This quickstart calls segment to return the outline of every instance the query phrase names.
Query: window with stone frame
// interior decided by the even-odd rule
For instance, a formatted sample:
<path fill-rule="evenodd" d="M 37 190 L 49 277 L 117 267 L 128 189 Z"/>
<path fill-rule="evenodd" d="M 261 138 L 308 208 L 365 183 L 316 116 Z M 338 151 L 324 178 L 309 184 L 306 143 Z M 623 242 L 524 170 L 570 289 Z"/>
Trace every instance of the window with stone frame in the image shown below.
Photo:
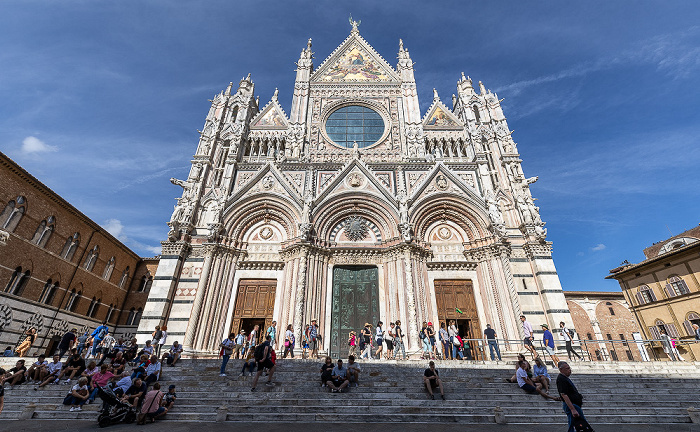
<path fill-rule="evenodd" d="M 5 207 L 0 217 L 0 228 L 13 233 L 26 211 L 26 198 L 23 196 L 19 196 L 14 200 L 10 200 Z"/>
<path fill-rule="evenodd" d="M 61 257 L 71 262 L 79 245 L 80 241 L 80 234 L 76 232 L 72 236 L 67 239 L 63 249 L 61 253 Z"/>
<path fill-rule="evenodd" d="M 664 323 L 664 321 L 657 319 L 655 323 L 656 332 L 654 334 L 656 339 L 660 339 L 662 332 L 665 332 L 669 337 L 674 338 L 679 338 L 679 334 L 675 324 L 671 323 Z"/>
<path fill-rule="evenodd" d="M 76 310 L 79 303 L 79 300 L 82 294 L 82 292 L 80 291 L 76 292 L 75 288 L 70 292 L 68 300 L 66 304 L 65 310 L 72 312 Z"/>
<path fill-rule="evenodd" d="M 480 116 L 479 109 L 477 105 L 473 105 L 472 107 L 472 111 L 473 111 L 477 124 L 481 122 Z"/>
<path fill-rule="evenodd" d="M 96 297 L 93 297 L 89 307 L 86 315 L 91 318 L 94 318 L 97 314 L 100 305 L 101 299 L 96 299 Z"/>
<path fill-rule="evenodd" d="M 115 257 L 111 257 L 107 264 L 106 265 L 102 276 L 105 280 L 109 281 L 113 272 L 115 265 L 116 260 Z"/>
<path fill-rule="evenodd" d="M 655 295 L 652 289 L 647 285 L 641 285 L 638 289 L 637 297 L 638 305 L 642 305 L 653 302 L 657 300 Z"/>
<path fill-rule="evenodd" d="M 15 269 L 6 287 L 5 292 L 15 295 L 19 296 L 23 291 L 30 278 L 31 273 L 28 269 L 23 272 L 21 266 Z"/>
<path fill-rule="evenodd" d="M 606 302 L 606 306 L 608 306 L 609 312 L 611 316 L 614 316 L 615 314 L 612 302 Z"/>
<path fill-rule="evenodd" d="M 149 271 L 146 275 L 142 276 L 139 286 L 137 290 L 139 292 L 141 292 L 148 291 L 152 285 L 153 279 Z"/>
<path fill-rule="evenodd" d="M 119 285 L 120 288 L 124 288 L 128 280 L 130 267 L 128 265 L 120 277 Z"/>
<path fill-rule="evenodd" d="M 59 282 L 52 283 L 52 279 L 48 279 L 44 286 L 41 294 L 38 300 L 41 303 L 50 305 L 52 303 L 55 296 L 56 292 L 59 287 Z"/>
<path fill-rule="evenodd" d="M 99 256 L 99 248 L 96 244 L 91 251 L 88 254 L 84 262 L 83 267 L 84 269 L 88 271 L 92 271 L 96 263 Z"/>
<path fill-rule="evenodd" d="M 41 221 L 41 222 L 37 228 L 33 237 L 31 241 L 40 247 L 45 247 L 54 230 L 55 222 L 54 216 L 50 216 L 46 219 Z"/>
<path fill-rule="evenodd" d="M 111 322 L 112 320 L 113 313 L 115 309 L 115 306 L 112 304 L 110 304 L 108 311 L 106 315 L 105 320 L 107 322 Z"/>
<path fill-rule="evenodd" d="M 135 315 L 133 325 L 138 326 L 139 323 L 141 319 L 143 311 L 142 308 L 138 308 Z"/>
<path fill-rule="evenodd" d="M 687 285 L 683 279 L 676 275 L 671 275 L 668 279 L 666 287 L 666 290 L 669 297 L 673 297 L 682 295 L 687 294 L 690 292 Z"/>
<path fill-rule="evenodd" d="M 129 326 L 133 325 L 135 319 L 135 315 L 136 313 L 135 308 L 132 307 L 130 310 L 125 324 Z"/>
<path fill-rule="evenodd" d="M 684 321 L 683 326 L 685 330 L 687 335 L 693 337 L 695 336 L 695 331 L 692 324 L 696 324 L 700 326 L 700 314 L 693 312 L 689 312 L 686 316 L 686 320 Z"/>

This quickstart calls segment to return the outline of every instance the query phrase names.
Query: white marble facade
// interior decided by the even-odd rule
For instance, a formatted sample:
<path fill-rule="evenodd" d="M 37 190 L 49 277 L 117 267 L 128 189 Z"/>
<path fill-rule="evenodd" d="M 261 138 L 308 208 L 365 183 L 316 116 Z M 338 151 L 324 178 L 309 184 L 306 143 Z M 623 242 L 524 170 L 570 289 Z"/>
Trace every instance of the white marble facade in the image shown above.
<path fill-rule="evenodd" d="M 472 282 L 480 326 L 490 323 L 502 338 L 521 339 L 518 316 L 523 313 L 536 323 L 572 322 L 551 255 L 551 244 L 528 186 L 538 178 L 526 178 L 497 95 L 462 74 L 448 107 L 435 91 L 430 107 L 421 114 L 410 55 L 400 41 L 397 66 L 390 65 L 360 35 L 355 22 L 349 36 L 321 64 L 314 68 L 311 39 L 299 55 L 290 115 L 280 106 L 277 90 L 267 104 L 259 107 L 250 75 L 213 98 L 187 180 L 171 179 L 184 189 L 169 223 L 171 227 L 138 331 L 140 342 L 146 339 L 155 325 L 167 322 L 171 337 L 182 342 L 189 352 L 215 352 L 219 342 L 231 330 L 240 280 L 273 279 L 276 285 L 272 317 L 283 327 L 292 323 L 298 340 L 302 325 L 316 317 L 326 341 L 332 340 L 331 301 L 333 269 L 339 265 L 372 265 L 377 267 L 380 315 L 384 322 L 401 320 L 408 337 L 408 350 L 418 349 L 417 329 L 422 321 L 439 322 L 433 281 L 444 279 L 467 279 Z M 363 118 L 362 136 L 349 126 L 359 116 Z"/>

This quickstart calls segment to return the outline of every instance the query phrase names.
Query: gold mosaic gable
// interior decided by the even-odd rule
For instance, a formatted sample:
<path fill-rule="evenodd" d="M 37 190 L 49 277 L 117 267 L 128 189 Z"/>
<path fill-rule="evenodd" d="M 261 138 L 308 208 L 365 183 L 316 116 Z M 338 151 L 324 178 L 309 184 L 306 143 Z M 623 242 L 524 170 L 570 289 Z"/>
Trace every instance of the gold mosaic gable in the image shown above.
<path fill-rule="evenodd" d="M 280 112 L 274 104 L 253 124 L 253 127 L 270 128 L 280 128 L 287 129 L 287 122 L 284 115 Z"/>
<path fill-rule="evenodd" d="M 372 57 L 367 51 L 357 44 L 353 44 L 347 48 L 335 62 L 327 68 L 319 80 L 328 82 L 341 81 L 387 81 L 391 80 L 390 73 L 386 70 L 379 60 Z"/>
<path fill-rule="evenodd" d="M 423 127 L 427 129 L 450 129 L 461 128 L 461 126 L 456 119 L 456 117 L 450 112 L 444 109 L 442 103 L 436 103 L 433 109 L 423 124 Z"/>

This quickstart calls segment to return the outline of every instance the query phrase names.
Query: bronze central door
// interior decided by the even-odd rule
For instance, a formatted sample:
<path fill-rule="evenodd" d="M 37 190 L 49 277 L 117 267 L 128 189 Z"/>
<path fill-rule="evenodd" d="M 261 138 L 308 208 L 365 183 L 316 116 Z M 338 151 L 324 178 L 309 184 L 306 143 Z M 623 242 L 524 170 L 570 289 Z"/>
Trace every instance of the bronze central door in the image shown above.
<path fill-rule="evenodd" d="M 353 329 L 358 335 L 366 322 L 371 323 L 373 328 L 379 320 L 378 269 L 373 266 L 336 266 L 333 270 L 333 280 L 331 326 L 330 354 L 334 359 L 347 357 L 349 347 L 347 343 L 349 332 Z"/>

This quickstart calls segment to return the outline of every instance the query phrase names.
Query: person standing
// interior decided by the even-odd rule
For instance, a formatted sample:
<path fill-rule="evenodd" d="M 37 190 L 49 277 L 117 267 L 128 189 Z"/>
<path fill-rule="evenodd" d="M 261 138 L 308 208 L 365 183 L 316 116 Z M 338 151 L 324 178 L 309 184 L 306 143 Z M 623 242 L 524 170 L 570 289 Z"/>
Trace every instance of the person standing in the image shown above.
<path fill-rule="evenodd" d="M 502 360 L 495 330 L 491 328 L 491 324 L 487 324 L 487 328 L 484 330 L 484 334 L 487 339 L 488 347 L 489 345 L 490 357 L 493 362 L 495 359 L 494 350 L 500 362 Z"/>
<path fill-rule="evenodd" d="M 429 347 L 432 359 L 434 360 L 438 357 L 437 356 L 436 335 L 433 327 L 432 322 L 428 322 L 426 332 L 428 337 L 429 343 Z"/>
<path fill-rule="evenodd" d="M 90 354 L 92 357 L 96 357 L 98 347 L 102 341 L 102 340 L 109 332 L 108 326 L 104 320 L 101 325 L 96 328 L 91 334 L 92 338 L 92 348 Z"/>
<path fill-rule="evenodd" d="M 445 327 L 445 322 L 440 322 L 439 337 L 443 347 L 443 359 L 448 359 L 452 358 L 451 355 L 451 350 L 449 334 Z"/>
<path fill-rule="evenodd" d="M 349 348 L 349 357 L 352 357 L 356 355 L 357 341 L 357 339 L 355 331 L 350 331 L 349 334 L 348 342 Z"/>
<path fill-rule="evenodd" d="M 571 354 L 575 355 L 578 360 L 582 360 L 581 356 L 573 349 L 572 344 L 572 336 L 573 332 L 567 328 L 564 322 L 560 322 L 560 333 L 562 340 L 564 340 L 566 345 L 566 349 L 569 360 L 572 360 Z"/>
<path fill-rule="evenodd" d="M 394 338 L 394 356 L 397 357 L 399 356 L 399 352 L 403 352 L 403 360 L 407 359 L 404 342 L 403 341 L 404 336 L 401 327 L 401 320 L 396 320 L 395 324 L 394 333 L 395 337 Z"/>
<path fill-rule="evenodd" d="M 452 359 L 457 359 L 458 349 L 456 338 L 459 334 L 455 321 L 451 320 L 448 327 L 448 334 L 449 338 L 452 348 L 452 354 L 451 352 Z"/>
<path fill-rule="evenodd" d="M 383 323 L 382 321 L 378 321 L 376 328 L 376 336 L 375 340 L 377 344 L 377 350 L 375 354 L 375 357 L 380 360 L 381 360 L 381 353 L 383 349 L 384 332 L 383 327 Z"/>
<path fill-rule="evenodd" d="M 395 337 L 394 330 L 395 325 L 392 321 L 389 328 L 385 334 L 384 342 L 386 345 L 386 359 L 394 359 L 394 344 L 393 342 Z"/>
<path fill-rule="evenodd" d="M 226 366 L 228 362 L 233 351 L 235 334 L 231 333 L 226 339 L 224 339 L 220 345 L 222 356 L 222 362 L 220 370 L 220 377 L 226 377 Z"/>
<path fill-rule="evenodd" d="M 36 338 L 37 330 L 33 327 L 26 331 L 26 337 L 22 343 L 17 347 L 16 351 L 19 357 L 24 357 L 27 351 L 29 350 Z"/>
<path fill-rule="evenodd" d="M 311 358 L 318 359 L 318 325 L 316 319 L 311 320 L 311 326 L 309 332 L 309 342 L 311 353 Z"/>
<path fill-rule="evenodd" d="M 287 327 L 285 334 L 285 337 L 283 358 L 286 358 L 289 353 L 293 359 L 294 357 L 294 352 L 295 338 L 293 332 L 293 327 L 291 323 Z M 273 340 L 274 338 L 268 333 Z"/>
<path fill-rule="evenodd" d="M 248 337 L 249 345 L 248 351 L 253 353 L 257 344 L 257 339 L 260 326 L 256 324 L 251 332 Z"/>
<path fill-rule="evenodd" d="M 157 351 L 157 354 L 160 358 L 160 353 L 162 348 L 166 343 L 168 334 L 166 325 L 161 326 L 162 335 L 158 343 L 157 347 L 155 347 Z"/>
<path fill-rule="evenodd" d="M 365 325 L 361 332 L 361 336 L 363 341 L 363 347 L 364 347 L 362 352 L 361 357 L 362 358 L 372 359 L 372 352 L 371 339 L 372 335 L 371 330 L 371 324 L 365 322 Z"/>
<path fill-rule="evenodd" d="M 695 340 L 700 341 L 700 326 L 697 324 L 693 324 L 692 327 L 694 330 L 694 332 Z"/>
<path fill-rule="evenodd" d="M 156 326 L 154 332 L 153 330 L 152 335 L 151 346 L 152 346 L 154 350 L 154 354 L 159 355 L 159 344 L 161 339 L 163 335 L 163 331 L 162 331 L 160 326 Z"/>
<path fill-rule="evenodd" d="M 521 314 L 520 319 L 522 324 L 522 328 L 524 336 L 523 342 L 525 349 L 531 352 L 534 358 L 539 357 L 533 345 L 534 338 L 533 331 L 531 324 L 527 321 L 525 316 Z"/>
<path fill-rule="evenodd" d="M 255 359 L 257 366 L 257 371 L 252 383 L 251 391 L 255 391 L 258 380 L 262 374 L 264 369 L 267 368 L 268 372 L 268 379 L 265 385 L 268 386 L 274 386 L 272 378 L 276 368 L 275 364 L 272 359 L 272 350 L 270 346 L 270 337 L 269 334 L 259 348 L 254 351 Z"/>
<path fill-rule="evenodd" d="M 308 354 L 308 351 L 310 347 L 309 339 L 310 331 L 310 325 L 306 324 L 303 331 L 302 338 L 302 359 L 306 359 Z"/>
<path fill-rule="evenodd" d="M 72 328 L 70 331 L 64 334 L 58 346 L 59 354 L 59 361 L 63 356 L 64 354 L 72 349 L 75 343 L 77 330 L 76 328 Z"/>
<path fill-rule="evenodd" d="M 587 424 L 585 417 L 581 408 L 583 402 L 583 398 L 570 378 L 571 373 L 571 369 L 568 363 L 562 361 L 558 363 L 559 374 L 556 381 L 557 389 L 563 403 L 562 407 L 567 416 L 568 422 L 568 432 L 575 432 L 575 423 L 580 418 Z"/>
<path fill-rule="evenodd" d="M 667 354 L 671 361 L 678 361 L 673 348 L 673 343 L 668 335 L 664 329 L 660 329 L 660 337 L 664 352 Z"/>
<path fill-rule="evenodd" d="M 234 349 L 233 354 L 234 359 L 243 358 L 245 357 L 245 345 L 246 339 L 245 334 L 245 330 L 241 329 L 239 333 L 235 338 L 235 345 Z"/>
<path fill-rule="evenodd" d="M 555 348 L 554 339 L 552 334 L 547 324 L 541 324 L 543 331 L 543 344 L 547 352 L 550 356 L 553 362 L 553 365 L 557 365 L 559 363 L 559 359 L 555 352 Z"/>
<path fill-rule="evenodd" d="M 271 348 L 274 349 L 276 345 L 276 326 L 277 322 L 276 321 L 272 321 L 271 325 L 267 328 L 266 333 L 265 335 L 268 336 L 268 334 L 271 338 Z"/>

